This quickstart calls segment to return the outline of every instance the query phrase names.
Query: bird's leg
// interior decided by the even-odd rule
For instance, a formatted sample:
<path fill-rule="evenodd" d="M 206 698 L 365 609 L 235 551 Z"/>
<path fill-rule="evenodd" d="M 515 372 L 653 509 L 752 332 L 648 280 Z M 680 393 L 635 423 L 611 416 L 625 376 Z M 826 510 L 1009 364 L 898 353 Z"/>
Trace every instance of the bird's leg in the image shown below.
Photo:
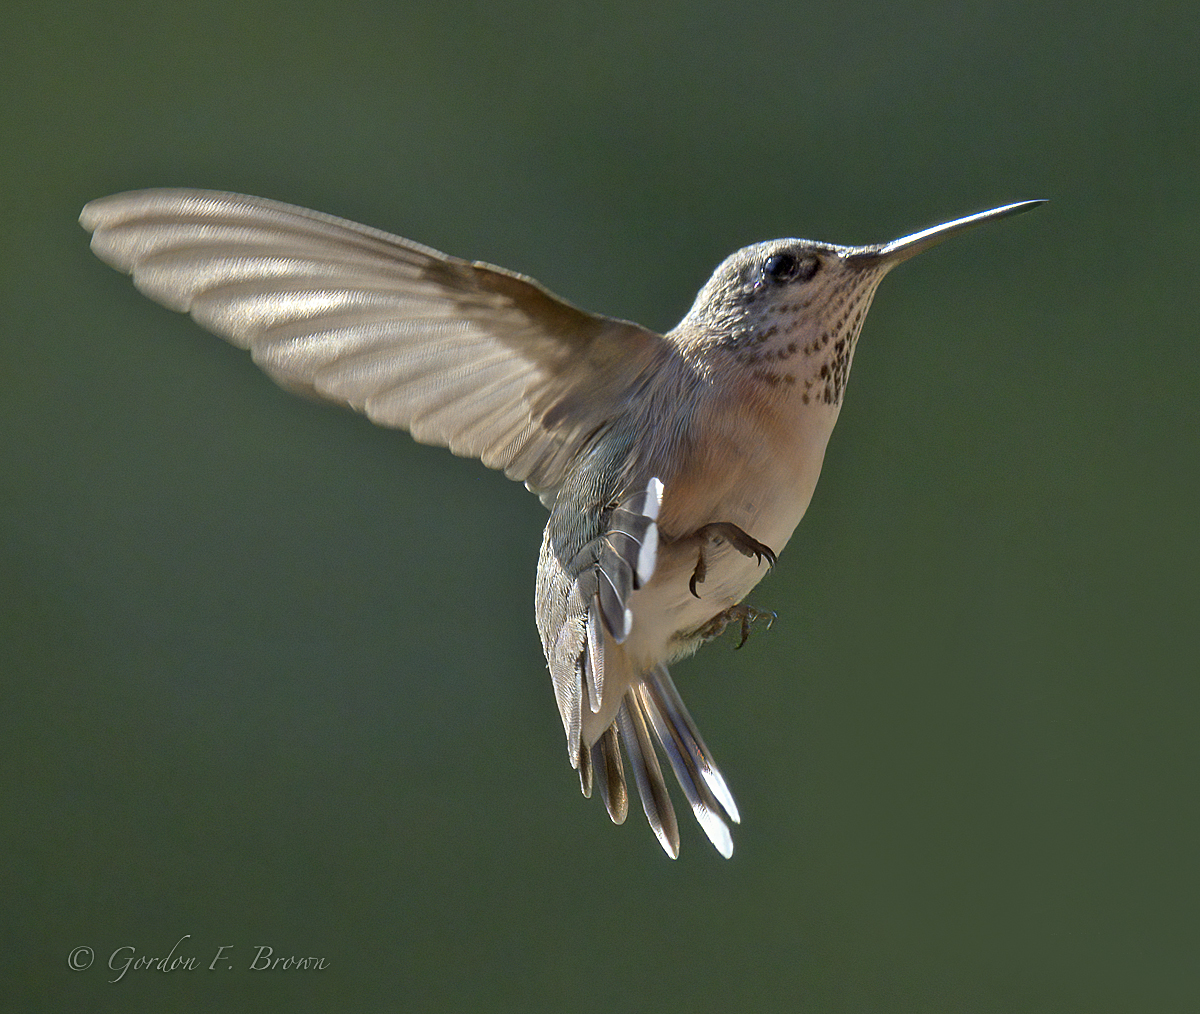
<path fill-rule="evenodd" d="M 735 524 L 727 522 L 715 522 L 704 525 L 693 534 L 700 539 L 697 564 L 688 585 L 694 597 L 700 598 L 696 585 L 704 582 L 707 572 L 706 552 L 710 541 L 715 542 L 725 541 L 744 556 L 754 556 L 760 564 L 765 557 L 769 567 L 774 567 L 776 560 L 776 555 L 769 547 L 755 539 Z"/>
<path fill-rule="evenodd" d="M 704 643 L 721 635 L 730 622 L 739 621 L 741 628 L 741 639 L 735 647 L 739 649 L 746 643 L 751 631 L 751 623 L 764 619 L 769 630 L 777 616 L 776 612 L 759 610 L 743 603 L 739 603 L 714 616 L 699 628 L 694 634 Z"/>

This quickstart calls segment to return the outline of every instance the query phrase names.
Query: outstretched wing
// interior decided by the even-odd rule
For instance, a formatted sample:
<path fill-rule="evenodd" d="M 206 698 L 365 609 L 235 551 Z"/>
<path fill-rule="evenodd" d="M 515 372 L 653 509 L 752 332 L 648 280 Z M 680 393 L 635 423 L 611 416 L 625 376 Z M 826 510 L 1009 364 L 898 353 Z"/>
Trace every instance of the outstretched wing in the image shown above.
<path fill-rule="evenodd" d="M 662 337 L 631 323 L 588 313 L 565 303 L 532 280 L 498 268 L 454 258 L 399 237 L 331 216 L 259 198 L 197 190 L 151 190 L 114 195 L 87 204 L 80 219 L 99 258 L 132 276 L 139 291 L 170 308 L 191 314 L 201 325 L 252 353 L 255 362 L 283 387 L 352 406 L 380 425 L 408 429 L 418 441 L 445 446 L 458 455 L 474 457 L 539 491 L 556 488 L 572 458 L 600 426 L 618 415 L 669 347 Z"/>

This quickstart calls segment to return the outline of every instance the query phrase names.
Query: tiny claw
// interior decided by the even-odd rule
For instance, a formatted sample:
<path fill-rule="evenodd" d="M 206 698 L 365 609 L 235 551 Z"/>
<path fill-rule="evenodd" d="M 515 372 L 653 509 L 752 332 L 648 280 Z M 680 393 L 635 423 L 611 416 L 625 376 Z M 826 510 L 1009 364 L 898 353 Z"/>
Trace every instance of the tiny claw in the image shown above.
<path fill-rule="evenodd" d="M 734 649 L 740 649 L 748 639 L 754 622 L 766 618 L 768 630 L 778 616 L 775 612 L 756 609 L 743 603 L 739 603 L 715 615 L 697 629 L 694 633 L 703 643 L 720 636 L 729 624 L 736 621 L 740 624 L 741 639 Z"/>
<path fill-rule="evenodd" d="M 704 582 L 707 572 L 706 549 L 709 539 L 718 542 L 725 541 L 738 552 L 747 557 L 753 556 L 758 564 L 766 560 L 769 567 L 773 568 L 777 559 L 775 552 L 768 546 L 755 539 L 735 524 L 728 522 L 714 522 L 703 526 L 694 533 L 700 540 L 697 563 L 693 574 L 689 580 L 689 590 L 694 597 L 700 598 L 696 585 Z"/>
<path fill-rule="evenodd" d="M 777 617 L 777 613 L 773 611 L 762 611 L 746 606 L 740 616 L 740 627 L 741 637 L 739 643 L 735 646 L 735 650 L 741 649 L 747 641 L 750 635 L 752 623 L 766 617 L 766 629 L 770 629 Z"/>
<path fill-rule="evenodd" d="M 745 555 L 754 555 L 756 562 L 760 564 L 766 559 L 768 566 L 774 568 L 778 556 L 770 548 L 746 535 L 748 542 L 745 547 L 735 542 L 732 544 Z"/>
<path fill-rule="evenodd" d="M 750 634 L 751 622 L 749 615 L 746 614 L 741 617 L 740 624 L 740 638 L 739 643 L 735 646 L 735 650 L 740 650 L 748 640 Z"/>
<path fill-rule="evenodd" d="M 775 565 L 777 557 L 774 551 L 768 546 L 752 537 L 737 525 L 729 522 L 712 522 L 697 530 L 697 535 L 704 535 L 711 539 L 725 540 L 737 551 L 747 557 L 754 556 L 758 564 L 765 559 L 771 568 Z"/>
<path fill-rule="evenodd" d="M 704 544 L 702 544 L 699 549 L 697 563 L 694 571 L 689 581 L 689 588 L 693 597 L 700 598 L 696 585 L 704 582 L 707 572 L 707 564 Z"/>

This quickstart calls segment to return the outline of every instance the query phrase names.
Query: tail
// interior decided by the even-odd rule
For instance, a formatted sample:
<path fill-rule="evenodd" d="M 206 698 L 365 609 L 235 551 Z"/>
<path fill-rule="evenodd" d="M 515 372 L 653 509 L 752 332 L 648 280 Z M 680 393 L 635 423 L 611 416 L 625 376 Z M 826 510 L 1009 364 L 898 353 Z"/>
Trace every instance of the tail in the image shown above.
<path fill-rule="evenodd" d="M 679 851 L 678 824 L 658 760 L 655 744 L 664 752 L 702 829 L 721 855 L 729 859 L 734 849 L 728 822 L 741 822 L 736 804 L 675 687 L 665 666 L 657 665 L 626 691 L 616 720 L 590 749 L 581 748 L 579 770 L 583 794 L 590 797 L 594 781 L 598 785 L 613 823 L 622 823 L 627 815 L 628 797 L 620 746 L 624 747 L 648 822 L 668 855 L 676 859 Z"/>

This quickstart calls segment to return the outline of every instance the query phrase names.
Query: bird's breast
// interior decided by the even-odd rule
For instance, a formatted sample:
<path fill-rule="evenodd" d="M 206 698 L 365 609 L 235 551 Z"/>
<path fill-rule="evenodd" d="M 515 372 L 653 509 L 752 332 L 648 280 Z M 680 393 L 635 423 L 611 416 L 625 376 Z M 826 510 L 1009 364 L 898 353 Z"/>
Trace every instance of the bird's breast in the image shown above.
<path fill-rule="evenodd" d="M 686 443 L 665 470 L 663 503 L 658 526 L 667 539 L 682 539 L 713 522 L 732 523 L 777 553 L 781 552 L 809 505 L 822 467 L 825 450 L 838 415 L 839 405 L 783 405 L 731 399 L 731 403 L 719 404 L 695 414 Z"/>
<path fill-rule="evenodd" d="M 626 647 L 636 668 L 671 659 L 694 649 L 697 641 L 687 636 L 744 598 L 767 573 L 768 562 L 744 555 L 726 542 L 696 535 L 709 524 L 730 523 L 780 555 L 810 503 L 839 406 L 814 404 L 799 412 L 766 411 L 753 404 L 741 404 L 717 413 L 697 413 L 678 460 L 665 469 L 663 502 L 659 520 L 661 543 L 654 578 L 632 596 L 633 625 Z M 701 551 L 705 554 L 706 572 L 693 594 L 691 585 Z"/>

